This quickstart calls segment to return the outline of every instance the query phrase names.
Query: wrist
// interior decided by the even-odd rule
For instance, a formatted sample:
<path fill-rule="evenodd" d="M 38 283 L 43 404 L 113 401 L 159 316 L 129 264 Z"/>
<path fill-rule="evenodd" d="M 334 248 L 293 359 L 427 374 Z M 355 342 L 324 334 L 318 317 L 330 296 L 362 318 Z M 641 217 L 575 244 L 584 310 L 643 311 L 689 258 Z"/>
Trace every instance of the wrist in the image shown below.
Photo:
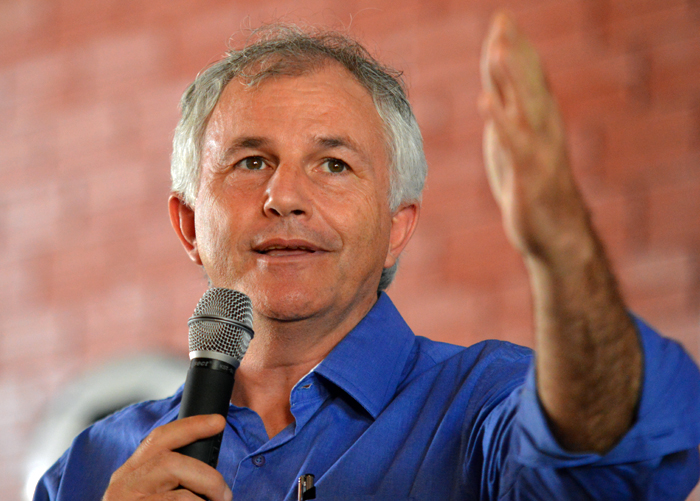
<path fill-rule="evenodd" d="M 605 260 L 603 247 L 593 229 L 588 214 L 584 210 L 580 214 L 566 218 L 561 218 L 557 225 L 553 225 L 554 231 L 549 232 L 548 238 L 522 251 L 523 258 L 527 269 L 530 275 L 544 275 L 566 277 L 580 273 L 590 268 L 592 263 L 601 259 Z"/>

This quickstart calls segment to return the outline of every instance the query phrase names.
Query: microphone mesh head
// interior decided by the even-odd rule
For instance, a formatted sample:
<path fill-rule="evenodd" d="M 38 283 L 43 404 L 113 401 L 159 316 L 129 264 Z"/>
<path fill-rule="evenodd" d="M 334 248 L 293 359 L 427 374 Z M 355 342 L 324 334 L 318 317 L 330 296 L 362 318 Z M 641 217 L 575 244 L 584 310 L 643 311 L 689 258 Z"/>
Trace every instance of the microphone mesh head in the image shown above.
<path fill-rule="evenodd" d="M 252 325 L 253 318 L 251 300 L 244 294 L 227 288 L 209 288 L 202 297 L 196 307 L 189 323 L 189 346 L 190 352 L 199 351 L 211 351 L 221 353 L 232 357 L 240 363 L 253 336 Z M 227 322 L 227 320 L 245 325 L 250 331 Z"/>

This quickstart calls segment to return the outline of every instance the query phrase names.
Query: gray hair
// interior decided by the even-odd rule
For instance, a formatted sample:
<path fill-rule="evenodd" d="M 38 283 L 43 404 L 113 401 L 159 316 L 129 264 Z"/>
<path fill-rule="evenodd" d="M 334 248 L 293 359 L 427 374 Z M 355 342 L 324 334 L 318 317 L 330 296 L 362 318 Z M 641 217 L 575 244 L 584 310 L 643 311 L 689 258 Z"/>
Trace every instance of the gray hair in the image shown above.
<path fill-rule="evenodd" d="M 275 24 L 265 26 L 254 31 L 245 46 L 239 50 L 231 49 L 224 58 L 205 69 L 186 90 L 181 100 L 181 118 L 175 131 L 171 164 L 172 191 L 180 196 L 185 203 L 194 208 L 199 183 L 202 142 L 209 118 L 227 84 L 236 77 L 253 86 L 267 78 L 278 76 L 296 76 L 331 61 L 336 61 L 344 66 L 371 95 L 378 113 L 384 124 L 386 140 L 390 155 L 390 180 L 389 205 L 392 213 L 405 204 L 420 201 L 428 166 L 423 151 L 421 134 L 407 98 L 401 73 L 380 64 L 359 43 L 340 33 L 327 31 L 302 29 L 296 26 Z M 383 270 L 378 289 L 385 290 L 394 279 L 398 263 Z"/>

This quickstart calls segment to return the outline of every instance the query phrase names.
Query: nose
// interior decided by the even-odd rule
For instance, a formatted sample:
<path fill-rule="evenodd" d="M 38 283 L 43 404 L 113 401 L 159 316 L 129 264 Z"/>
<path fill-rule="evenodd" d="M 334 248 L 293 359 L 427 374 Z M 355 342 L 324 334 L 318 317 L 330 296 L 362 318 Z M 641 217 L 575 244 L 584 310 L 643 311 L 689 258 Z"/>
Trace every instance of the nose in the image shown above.
<path fill-rule="evenodd" d="M 265 192 L 264 212 L 268 215 L 284 217 L 291 216 L 309 216 L 311 212 L 311 201 L 308 195 L 307 176 L 302 167 L 288 164 L 279 164 L 269 179 Z"/>

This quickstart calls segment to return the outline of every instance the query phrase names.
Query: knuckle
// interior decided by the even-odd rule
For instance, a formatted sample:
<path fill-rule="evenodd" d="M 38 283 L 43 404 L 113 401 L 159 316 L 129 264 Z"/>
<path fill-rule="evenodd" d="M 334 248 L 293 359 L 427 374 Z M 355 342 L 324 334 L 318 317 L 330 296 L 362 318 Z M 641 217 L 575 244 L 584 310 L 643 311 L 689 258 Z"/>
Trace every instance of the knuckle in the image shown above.
<path fill-rule="evenodd" d="M 165 434 L 163 427 L 157 427 L 144 439 L 143 444 L 149 445 L 152 444 L 156 444 L 161 441 Z"/>
<path fill-rule="evenodd" d="M 171 472 L 176 464 L 177 458 L 173 452 L 166 450 L 162 450 L 164 451 L 160 451 L 147 461 L 148 462 L 144 465 L 149 471 L 156 470 L 161 470 L 165 472 Z"/>

